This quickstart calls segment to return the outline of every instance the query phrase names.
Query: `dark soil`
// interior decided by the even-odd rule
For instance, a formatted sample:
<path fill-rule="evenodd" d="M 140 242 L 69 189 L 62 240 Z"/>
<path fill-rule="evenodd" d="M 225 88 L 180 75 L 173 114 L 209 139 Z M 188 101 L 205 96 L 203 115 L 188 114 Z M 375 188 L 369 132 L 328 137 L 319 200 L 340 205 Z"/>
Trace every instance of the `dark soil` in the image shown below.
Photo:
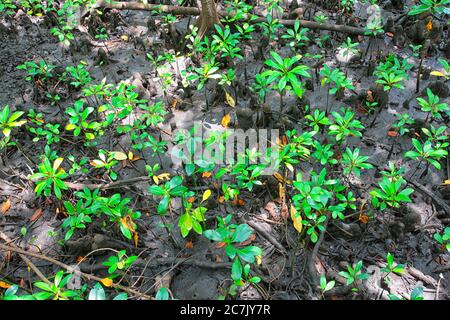
<path fill-rule="evenodd" d="M 366 128 L 362 139 L 350 138 L 347 147 L 358 147 L 376 168 L 363 171 L 360 177 L 351 176 L 349 186 L 357 199 L 357 213 L 343 222 L 330 223 L 313 265 L 316 275 L 326 274 L 328 279 L 336 279 L 336 287 L 326 297 L 334 299 L 386 299 L 389 292 L 406 298 L 416 286 L 424 286 L 424 299 L 448 299 L 450 284 L 450 255 L 441 248 L 432 236 L 449 225 L 450 215 L 431 198 L 416 189 L 412 196 L 413 202 L 395 210 L 378 211 L 363 203 L 370 203 L 369 191 L 378 185 L 380 171 L 387 168 L 388 156 L 395 141 L 389 160 L 406 168 L 406 177 L 410 177 L 417 165 L 417 161 L 407 161 L 402 155 L 411 148 L 411 137 L 420 132 L 420 127 L 412 129 L 410 135 L 395 138 L 386 134 L 396 120 L 395 114 L 407 114 L 425 125 L 426 114 L 420 110 L 415 99 L 438 78 L 433 76 L 421 80 L 419 94 L 415 93 L 419 59 L 413 56 L 408 45 L 417 40 L 408 38 L 403 46 L 394 45 L 392 38 L 386 35 L 372 41 L 367 54 L 352 63 L 340 63 L 336 58 L 337 47 L 345 40 L 346 35 L 325 31 L 310 30 L 310 40 L 328 33 L 332 39 L 329 47 L 321 48 L 312 42 L 306 52 L 324 54 L 324 63 L 340 67 L 355 84 L 355 91 L 347 91 L 339 101 L 333 95 L 328 102 L 333 112 L 344 106 L 352 108 Z M 255 114 L 264 108 L 254 108 L 251 94 L 246 91 L 242 60 L 235 65 L 240 90 L 235 90 L 236 108 L 227 105 L 219 86 L 212 82 L 207 85 L 210 109 L 206 110 L 203 90 L 193 90 L 192 99 L 188 99 L 175 82 L 163 89 L 152 65 L 146 58 L 146 53 L 158 54 L 180 50 L 162 28 L 148 30 L 149 12 L 123 11 L 114 13 L 124 20 L 114 27 L 112 20 L 103 22 L 110 38 L 104 42 L 95 40 L 87 32 L 87 25 L 82 25 L 74 32 L 77 43 L 66 49 L 52 36 L 44 18 L 31 17 L 20 11 L 11 18 L 0 14 L 0 106 L 9 105 L 12 110 L 35 110 L 41 112 L 46 120 L 65 124 L 67 120 L 57 107 L 50 104 L 32 81 L 26 81 L 24 72 L 15 68 L 26 61 L 45 59 L 49 63 L 62 68 L 85 61 L 94 84 L 105 78 L 107 83 L 117 84 L 121 81 L 135 85 L 140 97 L 152 101 L 165 101 L 169 115 L 160 129 L 169 132 L 176 128 L 189 128 L 198 119 L 210 126 L 218 126 L 224 114 L 232 114 L 232 124 L 239 128 L 256 127 L 291 129 L 304 127 L 302 115 L 296 98 L 290 94 L 285 97 L 284 116 L 279 119 L 279 95 L 272 90 L 266 99 L 264 124 L 255 122 Z M 130 197 L 133 208 L 143 213 L 138 222 L 139 241 L 136 247 L 117 230 L 94 223 L 85 231 L 77 232 L 67 244 L 61 245 L 64 235 L 61 226 L 63 216 L 57 213 L 62 204 L 54 198 L 36 197 L 33 183 L 26 177 L 36 171 L 45 147 L 45 141 L 33 142 L 31 134 L 23 127 L 13 132 L 21 148 L 9 147 L 1 151 L 0 172 L 0 203 L 10 201 L 11 207 L 5 214 L 0 214 L 0 231 L 25 250 L 38 252 L 70 265 L 96 249 L 106 249 L 89 255 L 80 265 L 82 271 L 102 278 L 108 275 L 101 263 L 111 254 L 106 248 L 118 250 L 127 249 L 127 253 L 139 255 L 139 260 L 124 277 L 123 284 L 152 296 L 163 282 L 177 299 L 217 299 L 231 283 L 229 264 L 218 267 L 213 265 L 229 261 L 223 250 L 201 236 L 191 235 L 186 239 L 181 237 L 175 214 L 172 236 L 162 226 L 163 220 L 155 212 L 159 201 L 147 192 L 149 182 L 143 182 L 104 192 L 109 195 L 119 192 L 123 197 Z M 307 268 L 314 244 L 299 241 L 290 219 L 280 218 L 281 205 L 277 199 L 277 185 L 271 176 L 265 182 L 267 186 L 242 193 L 243 205 L 212 205 L 208 213 L 208 223 L 213 226 L 215 216 L 232 213 L 239 222 L 250 221 L 274 237 L 284 250 L 276 247 L 259 232 L 252 244 L 263 249 L 263 263 L 254 269 L 263 281 L 257 286 L 246 286 L 237 296 L 243 299 L 321 299 Z M 373 126 L 369 128 L 374 116 L 362 111 L 359 97 L 373 88 L 375 77 L 367 76 L 368 57 L 377 55 L 377 46 L 386 54 L 393 52 L 413 65 L 403 90 L 393 89 Z M 118 180 L 146 176 L 145 164 L 161 163 L 163 172 L 173 174 L 182 172 L 171 161 L 168 152 L 158 157 L 142 151 L 133 166 L 117 166 Z M 444 158 L 441 171 L 431 167 L 422 177 L 423 165 L 411 179 L 427 188 L 432 196 L 450 204 L 450 192 L 439 184 L 450 177 L 448 163 Z M 12 255 L 0 251 L 0 280 L 27 286 L 28 279 L 38 280 L 16 253 Z M 68 133 L 61 130 L 67 140 L 51 146 L 61 158 L 87 156 L 93 160 L 97 153 L 84 147 Z M 338 272 L 361 259 L 371 278 L 359 284 L 359 292 L 351 292 Z M 432 44 L 423 63 L 423 69 L 435 70 L 439 68 L 438 59 L 444 57 L 449 35 L 448 25 L 443 21 L 442 36 Z M 246 55 L 246 66 L 250 81 L 264 67 L 264 59 L 253 55 L 261 41 L 259 34 L 255 34 L 255 39 L 241 46 Z M 405 276 L 392 275 L 388 292 L 378 268 L 384 264 L 388 252 L 394 253 L 395 261 L 408 266 Z M 130 150 L 130 142 L 128 136 L 113 133 L 104 135 L 96 148 L 110 150 Z M 327 89 L 315 83 L 306 92 L 302 103 L 325 111 Z M 88 173 L 69 177 L 67 181 L 75 183 L 105 183 L 105 177 L 90 169 Z M 176 73 L 194 64 L 186 50 L 181 52 L 176 63 L 167 63 L 167 71 Z M 32 262 L 49 278 L 61 268 L 49 262 L 31 257 Z M 355 26 L 364 26 L 367 4 L 357 4 L 352 16 Z M 80 92 L 60 88 L 63 109 L 80 97 Z M 381 1 L 383 18 L 393 15 L 396 19 L 407 11 L 395 9 L 390 1 Z M 319 0 L 306 3 L 328 15 L 332 24 L 338 15 L 334 9 L 323 7 Z M 188 17 L 179 17 L 174 25 L 181 36 L 187 32 Z M 100 66 L 95 64 L 101 51 L 107 54 L 110 63 Z M 360 50 L 364 55 L 369 41 L 367 37 L 352 37 L 360 42 Z M 290 53 L 288 48 L 272 44 L 272 49 L 285 56 Z M 367 224 L 360 221 L 358 212 L 372 215 Z M 31 218 L 38 208 L 42 210 L 42 216 L 32 222 Z M 448 115 L 434 126 L 448 125 Z M 307 174 L 313 169 L 306 164 L 301 169 Z M 208 266 L 196 266 L 197 261 L 208 261 Z M 442 102 L 450 102 L 444 91 Z M 23 227 L 27 229 L 26 236 L 20 235 Z M 179 101 L 174 108 L 169 107 L 174 100 Z M 244 111 L 250 108 L 250 118 Z"/>

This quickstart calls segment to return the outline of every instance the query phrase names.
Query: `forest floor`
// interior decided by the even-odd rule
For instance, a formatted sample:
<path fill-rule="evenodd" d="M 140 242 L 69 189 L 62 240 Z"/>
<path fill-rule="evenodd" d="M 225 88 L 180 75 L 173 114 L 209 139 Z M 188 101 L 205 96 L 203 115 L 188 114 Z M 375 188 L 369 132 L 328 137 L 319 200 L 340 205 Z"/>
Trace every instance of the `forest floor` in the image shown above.
<path fill-rule="evenodd" d="M 51 19 L 30 16 L 21 11 L 12 16 L 0 15 L 0 105 L 29 114 L 31 109 L 43 114 L 44 123 L 60 124 L 60 141 L 49 144 L 51 150 L 64 159 L 63 166 L 67 172 L 73 167 L 69 157 L 89 160 L 66 178 L 69 188 L 63 191 L 63 200 L 72 201 L 79 186 L 97 183 L 103 196 L 120 195 L 131 199 L 128 206 L 142 214 L 136 222 L 134 241 L 128 239 L 115 227 L 111 227 L 106 219 L 95 221 L 84 229 L 77 229 L 69 241 L 63 241 L 66 231 L 61 224 L 67 217 L 62 201 L 54 197 L 36 196 L 35 183 L 27 177 L 36 172 L 44 154 L 50 157 L 46 137 L 37 141 L 29 128 L 35 126 L 27 115 L 28 123 L 13 130 L 14 144 L 1 150 L 0 173 L 0 244 L 14 244 L 22 249 L 52 258 L 69 266 L 78 265 L 82 272 L 104 279 L 110 275 L 102 262 L 120 249 L 139 257 L 117 283 L 153 297 L 160 287 L 167 287 L 176 299 L 214 299 L 226 295 L 230 282 L 231 262 L 222 246 L 192 232 L 183 238 L 178 227 L 181 204 L 178 198 L 171 203 L 170 214 L 162 216 L 156 213 L 160 200 L 148 191 L 151 181 L 145 167 L 160 164 L 159 173 L 182 174 L 182 168 L 173 163 L 169 152 L 160 152 L 156 157 L 150 149 L 133 150 L 129 134 L 107 129 L 94 146 L 85 147 L 81 138 L 64 129 L 69 118 L 61 111 L 80 99 L 93 103 L 81 90 L 56 81 L 41 83 L 26 80 L 27 73 L 16 67 L 27 61 L 44 61 L 55 66 L 54 74 L 62 74 L 67 66 L 78 66 L 82 61 L 91 78 L 90 84 L 107 83 L 117 85 L 121 82 L 133 85 L 140 98 L 155 103 L 161 100 L 168 112 L 153 134 L 162 140 L 169 140 L 174 129 L 189 128 L 196 122 L 210 128 L 220 126 L 225 116 L 230 115 L 229 127 L 247 128 L 305 129 L 305 106 L 324 111 L 328 104 L 330 114 L 348 106 L 365 127 L 362 137 L 347 137 L 345 147 L 360 149 L 360 154 L 368 156 L 373 168 L 343 177 L 346 186 L 356 199 L 356 209 L 342 221 L 334 219 L 328 224 L 316 256 L 311 255 L 315 244 L 300 236 L 293 225 L 284 200 L 280 199 L 278 182 L 275 176 L 263 177 L 263 185 L 241 191 L 238 202 L 220 203 L 221 190 L 204 174 L 188 187 L 197 190 L 213 190 L 211 198 L 206 201 L 206 223 L 211 229 L 215 224 L 215 217 L 232 213 L 236 223 L 247 223 L 256 233 L 247 242 L 262 249 L 262 263 L 252 266 L 252 272 L 262 279 L 257 285 L 247 284 L 236 296 L 243 299 L 320 299 L 310 274 L 323 275 L 337 283 L 326 297 L 333 299 L 388 299 L 389 293 L 407 299 L 415 288 L 422 287 L 424 299 L 448 299 L 450 287 L 450 255 L 434 238 L 434 233 L 441 233 L 450 222 L 450 211 L 440 203 L 450 205 L 449 185 L 442 185 L 450 176 L 449 157 L 441 159 L 441 169 L 405 158 L 404 153 L 412 149 L 411 138 L 424 138 L 421 128 L 430 126 L 427 115 L 418 105 L 415 97 L 426 97 L 426 88 L 434 88 L 439 78 L 429 74 L 421 79 L 419 93 L 415 93 L 420 56 L 414 56 L 408 44 L 417 40 L 407 38 L 402 45 L 393 43 L 392 32 L 376 38 L 352 35 L 360 53 L 350 62 L 343 61 L 337 50 L 348 35 L 324 30 L 309 30 L 309 40 L 329 35 L 322 48 L 312 40 L 300 53 L 322 54 L 321 63 L 341 69 L 352 82 L 354 89 L 345 91 L 341 97 L 327 94 L 327 86 L 321 86 L 316 73 L 308 83 L 302 99 L 286 93 L 281 118 L 279 107 L 280 96 L 275 90 L 269 91 L 261 108 L 254 110 L 255 95 L 248 89 L 274 49 L 282 57 L 288 56 L 292 50 L 282 43 L 270 42 L 261 50 L 262 34 L 255 32 L 251 41 L 239 44 L 245 60 L 232 60 L 237 78 L 230 90 L 231 104 L 216 80 L 207 82 L 205 89 L 193 91 L 188 98 L 175 76 L 198 63 L 180 43 L 192 18 L 177 16 L 172 33 L 167 33 L 158 16 L 151 17 L 146 11 L 108 10 L 103 18 L 90 19 L 75 30 L 75 42 L 67 49 L 50 33 Z M 376 97 L 382 106 L 374 113 L 368 114 L 361 101 L 374 87 L 376 77 L 370 71 L 370 56 L 379 62 L 380 49 L 383 56 L 394 53 L 412 65 L 402 90 L 395 88 Z M 404 168 L 409 187 L 414 189 L 410 202 L 401 203 L 400 208 L 381 211 L 372 207 L 370 191 L 377 187 L 383 170 L 388 170 L 389 160 Z M 0 282 L 20 285 L 24 292 L 32 293 L 33 289 L 27 282 L 40 280 L 19 255 L 0 250 Z M 99 157 L 99 149 L 128 153 L 132 149 L 136 158 L 119 161 L 114 168 L 118 182 L 136 178 L 135 182 L 106 188 L 113 180 L 103 170 L 92 166 L 91 162 Z M 422 70 L 439 70 L 438 58 L 447 58 L 449 30 L 445 25 L 438 41 L 434 42 L 422 62 Z M 329 23 L 354 21 L 353 25 L 363 28 L 368 4 L 357 4 L 344 21 L 334 9 L 315 7 L 329 17 Z M 356 292 L 338 272 L 361 260 L 369 278 L 363 282 L 358 279 Z M 406 266 L 403 275 L 391 273 L 388 285 L 380 268 L 385 266 L 388 252 L 393 254 L 396 262 Z M 62 268 L 49 261 L 29 256 L 31 262 L 48 278 Z M 400 135 L 393 126 L 399 114 L 407 114 L 416 121 L 407 134 Z M 147 57 L 177 52 L 175 60 L 161 63 L 158 73 Z M 380 1 L 384 20 L 388 15 L 399 17 L 407 11 L 395 9 L 387 1 Z M 441 82 L 440 102 L 449 103 L 449 82 Z M 307 175 L 319 167 L 302 163 L 296 170 Z M 91 35 L 101 28 L 106 28 L 107 40 L 96 39 Z M 448 114 L 433 122 L 434 127 L 448 126 Z M 47 92 L 57 93 L 62 99 L 54 103 L 46 96 Z M 172 81 L 163 86 L 163 71 L 172 75 Z M 132 121 L 139 115 L 131 113 L 122 122 Z M 321 141 L 335 143 L 322 132 Z M 108 59 L 107 63 L 98 63 L 105 52 Z M 313 73 L 313 59 L 307 61 Z M 177 34 L 179 43 L 175 43 L 173 34 Z M 204 90 L 209 101 L 207 109 Z"/>

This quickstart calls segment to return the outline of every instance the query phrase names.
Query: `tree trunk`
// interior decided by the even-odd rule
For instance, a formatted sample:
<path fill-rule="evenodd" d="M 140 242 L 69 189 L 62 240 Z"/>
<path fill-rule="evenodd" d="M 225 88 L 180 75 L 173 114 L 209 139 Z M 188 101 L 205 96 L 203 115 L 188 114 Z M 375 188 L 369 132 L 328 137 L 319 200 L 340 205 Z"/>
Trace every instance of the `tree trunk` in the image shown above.
<path fill-rule="evenodd" d="M 206 33 L 209 30 L 216 24 L 221 24 L 216 8 L 215 0 L 200 0 L 201 4 L 201 10 L 200 15 L 195 25 L 198 27 L 198 36 L 202 38 Z"/>

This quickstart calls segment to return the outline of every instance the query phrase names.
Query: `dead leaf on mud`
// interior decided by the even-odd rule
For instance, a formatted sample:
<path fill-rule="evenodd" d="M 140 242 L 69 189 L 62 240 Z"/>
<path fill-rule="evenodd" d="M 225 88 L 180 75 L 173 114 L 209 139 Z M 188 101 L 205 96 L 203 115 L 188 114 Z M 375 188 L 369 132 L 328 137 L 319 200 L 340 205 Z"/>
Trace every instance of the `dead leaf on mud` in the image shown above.
<path fill-rule="evenodd" d="M 188 241 L 185 245 L 185 248 L 188 249 L 192 249 L 193 247 L 193 242 L 192 241 Z"/>
<path fill-rule="evenodd" d="M 11 206 L 11 201 L 8 199 L 0 205 L 0 213 L 4 214 L 5 216 L 9 210 Z"/>
<path fill-rule="evenodd" d="M 319 274 L 324 274 L 326 272 L 322 262 L 321 261 L 318 257 L 316 257 L 315 262 L 315 268 Z"/>
<path fill-rule="evenodd" d="M 274 202 L 270 201 L 269 201 L 264 208 L 270 215 L 270 216 L 273 220 L 278 221 L 280 220 L 280 211 L 278 207 Z"/>
<path fill-rule="evenodd" d="M 283 203 L 281 209 L 281 218 L 284 220 L 286 220 L 289 215 L 289 211 L 288 207 L 286 203 Z"/>
<path fill-rule="evenodd" d="M 31 222 L 33 222 L 40 218 L 43 214 L 43 212 L 42 208 L 38 208 L 33 214 L 30 219 Z"/>

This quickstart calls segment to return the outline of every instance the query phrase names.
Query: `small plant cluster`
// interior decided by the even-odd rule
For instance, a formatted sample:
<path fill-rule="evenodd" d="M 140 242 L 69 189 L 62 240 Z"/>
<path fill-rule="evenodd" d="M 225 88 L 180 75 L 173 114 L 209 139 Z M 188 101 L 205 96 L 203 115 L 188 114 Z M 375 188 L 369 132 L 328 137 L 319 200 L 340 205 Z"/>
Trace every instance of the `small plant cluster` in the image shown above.
<path fill-rule="evenodd" d="M 254 230 L 235 211 L 261 191 L 273 196 L 277 190 L 283 218 L 293 220 L 286 227 L 297 233 L 295 239 L 300 247 L 319 246 L 329 225 L 343 222 L 366 223 L 379 212 L 392 213 L 412 201 L 414 189 L 407 186 L 409 181 L 426 162 L 421 178 L 430 168 L 441 171 L 449 146 L 446 122 L 450 110 L 447 103 L 428 87 L 425 95 L 414 100 L 427 125 L 413 132 L 413 125 L 421 122 L 407 114 L 396 114 L 396 122 L 388 125 L 394 130 L 392 150 L 400 138 L 411 142 L 411 149 L 401 154 L 406 160 L 418 162 L 416 168 L 408 171 L 391 161 L 375 185 L 366 191 L 370 199 L 364 199 L 359 185 L 375 167 L 365 147 L 355 147 L 365 133 L 364 116 L 344 104 L 344 97 L 355 95 L 359 82 L 349 68 L 324 61 L 328 56 L 324 52 L 335 44 L 331 33 L 317 36 L 298 19 L 288 28 L 278 19 L 284 11 L 281 0 L 262 0 L 268 12 L 263 18 L 255 16 L 253 5 L 237 0 L 224 0 L 227 15 L 207 32 L 191 24 L 186 35 L 186 48 L 173 42 L 174 49 L 158 54 L 153 48 L 145 55 L 153 67 L 152 76 L 163 91 L 161 97 L 144 99 L 130 82 L 111 83 L 95 80 L 90 71 L 92 67 L 85 60 L 61 69 L 46 60 L 25 61 L 17 67 L 33 87 L 35 104 L 53 107 L 61 118 L 50 122 L 40 110 L 12 111 L 7 104 L 0 111 L 0 149 L 5 154 L 16 148 L 22 152 L 19 135 L 27 135 L 43 151 L 27 179 L 35 183 L 34 192 L 46 206 L 54 207 L 62 219 L 63 243 L 95 230 L 118 235 L 138 248 L 141 211 L 158 219 L 177 248 L 179 239 L 186 240 L 186 248 L 201 236 L 214 242 L 214 249 L 222 249 L 231 265 L 230 276 L 231 284 L 221 298 L 236 298 L 241 290 L 250 286 L 261 290 L 262 278 L 257 267 L 263 263 L 263 249 L 251 243 L 255 240 Z M 224 129 L 230 125 L 231 114 L 241 111 L 241 97 L 255 104 L 250 106 L 271 117 L 278 112 L 281 135 L 272 150 L 264 154 L 254 148 L 246 148 L 237 153 L 237 159 L 218 165 L 211 159 L 224 156 L 229 132 L 217 130 L 204 139 L 196 137 L 196 128 L 170 135 L 162 127 L 173 108 L 194 104 L 193 96 L 203 94 L 207 111 L 222 102 L 229 111 L 220 123 Z M 78 289 L 68 289 L 73 274 L 59 271 L 48 281 L 34 282 L 36 289 L 21 295 L 19 286 L 11 285 L 3 294 L 2 299 L 106 300 L 105 287 L 118 288 L 139 257 L 122 250 L 107 249 L 115 252 L 102 263 L 109 275 L 89 288 L 87 284 Z M 40 16 L 51 14 L 53 23 L 50 32 L 66 47 L 75 43 L 76 11 L 82 8 L 101 16 L 104 12 L 92 0 L 71 0 L 62 2 L 31 0 L 0 0 L 0 12 L 12 16 L 20 9 L 29 15 Z M 377 90 L 388 95 L 394 90 L 404 90 L 412 67 L 408 60 L 378 48 L 372 78 Z M 129 197 L 115 191 L 126 181 L 125 167 L 140 173 L 146 188 L 133 191 L 144 198 L 145 210 Z M 419 0 L 408 12 L 409 17 L 431 13 L 433 18 L 448 14 L 449 0 Z M 369 276 L 364 270 L 363 261 L 357 260 L 338 273 L 355 292 Z M 389 285 L 394 275 L 403 275 L 405 265 L 394 263 L 394 256 L 388 252 L 385 265 L 381 270 L 385 284 Z M 151 13 L 160 15 L 161 34 L 170 35 L 178 17 L 155 8 Z M 367 21 L 364 32 L 368 37 L 367 52 L 371 47 L 373 38 L 384 33 L 381 18 Z M 357 0 L 341 0 L 334 10 L 344 21 L 352 18 Z M 326 95 L 326 103 L 312 108 L 304 103 L 307 90 L 314 90 L 314 86 Z M 368 114 L 381 110 L 381 103 L 374 92 L 368 91 L 363 107 Z M 348 35 L 341 45 L 345 57 L 358 54 L 360 43 Z M 433 70 L 430 74 L 447 83 L 450 77 L 450 68 L 446 59 L 439 59 L 440 70 Z M 450 250 L 450 228 L 433 234 L 442 250 Z M 95 26 L 93 37 L 107 49 L 110 35 L 106 27 Z M 174 172 L 166 173 L 163 156 L 175 156 L 184 162 Z M 334 289 L 337 281 L 320 276 L 319 289 L 323 297 Z M 160 301 L 173 298 L 169 289 L 161 286 L 154 297 Z M 410 293 L 410 300 L 423 300 L 423 288 L 417 287 Z M 329 17 L 319 12 L 312 19 L 323 28 Z M 268 178 L 264 173 L 274 158 L 272 152 L 277 152 L 273 176 Z M 277 111 L 267 105 L 272 94 L 280 101 Z M 412 45 L 415 57 L 423 60 L 422 45 Z M 179 66 L 182 55 L 190 58 L 187 67 Z M 128 299 L 127 293 L 121 292 L 114 299 Z M 294 118 L 291 126 L 280 121 L 289 117 Z M 22 238 L 27 237 L 28 227 L 21 227 Z M 215 101 L 211 102 L 209 90 L 216 91 Z M 254 61 L 260 61 L 260 70 L 254 71 Z M 198 156 L 198 143 L 206 152 Z M 324 49 L 313 54 L 310 47 Z M 375 1 L 370 1 L 373 9 L 379 8 Z M 170 145 L 187 147 L 182 151 Z M 145 162 L 145 166 L 135 166 L 138 161 Z M 390 293 L 391 300 L 401 299 Z M 254 39 L 261 40 L 255 49 Z M 83 184 L 90 180 L 100 184 Z M 128 41 L 128 36 L 122 36 L 121 41 Z"/>

